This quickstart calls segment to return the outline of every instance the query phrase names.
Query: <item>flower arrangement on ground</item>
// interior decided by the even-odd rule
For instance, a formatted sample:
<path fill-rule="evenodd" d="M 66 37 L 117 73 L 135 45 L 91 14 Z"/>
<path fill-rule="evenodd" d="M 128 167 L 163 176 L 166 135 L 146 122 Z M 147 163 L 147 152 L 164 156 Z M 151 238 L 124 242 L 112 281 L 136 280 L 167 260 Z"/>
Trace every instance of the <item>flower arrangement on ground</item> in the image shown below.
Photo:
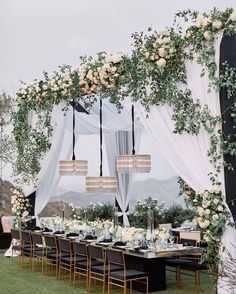
<path fill-rule="evenodd" d="M 16 217 L 14 221 L 14 227 L 18 229 L 20 229 L 24 227 L 24 222 L 28 219 L 29 215 L 29 211 L 31 206 L 29 200 L 30 199 L 26 197 L 20 188 L 13 188 L 15 189 L 11 189 L 11 190 L 13 194 L 11 197 L 12 211 L 13 213 Z"/>

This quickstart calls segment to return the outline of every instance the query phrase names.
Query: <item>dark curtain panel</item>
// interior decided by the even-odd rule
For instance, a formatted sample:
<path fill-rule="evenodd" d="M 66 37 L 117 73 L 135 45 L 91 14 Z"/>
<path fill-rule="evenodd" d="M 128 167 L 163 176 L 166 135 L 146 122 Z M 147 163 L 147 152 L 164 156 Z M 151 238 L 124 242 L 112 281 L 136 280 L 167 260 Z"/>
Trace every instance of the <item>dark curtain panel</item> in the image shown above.
<path fill-rule="evenodd" d="M 236 157 L 234 156 L 226 155 L 224 159 L 232 165 L 234 169 L 233 171 L 229 170 L 226 167 L 224 170 L 225 179 L 226 195 L 226 200 L 233 215 L 234 219 L 236 219 Z M 236 93 L 234 97 L 228 98 L 227 95 L 226 89 L 222 88 L 220 92 L 220 101 L 222 117 L 225 122 L 222 127 L 223 127 L 223 131 L 225 135 L 233 134 L 232 141 L 236 142 L 236 129 L 233 122 L 232 118 L 230 116 L 230 112 L 226 110 L 230 107 L 230 105 L 236 100 Z M 224 71 L 222 64 L 226 61 L 232 67 L 236 68 L 236 34 L 230 36 L 224 36 L 221 43 L 220 52 L 220 70 Z"/>

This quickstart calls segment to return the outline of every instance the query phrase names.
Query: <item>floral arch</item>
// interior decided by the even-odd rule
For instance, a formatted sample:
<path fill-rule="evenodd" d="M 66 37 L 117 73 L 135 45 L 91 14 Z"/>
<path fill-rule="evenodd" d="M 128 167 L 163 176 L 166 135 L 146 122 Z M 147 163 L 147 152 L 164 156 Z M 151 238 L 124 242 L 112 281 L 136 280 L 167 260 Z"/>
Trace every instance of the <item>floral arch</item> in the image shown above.
<path fill-rule="evenodd" d="M 233 100 L 236 88 L 236 70 L 225 63 L 224 70 L 219 74 L 218 65 L 215 59 L 215 43 L 222 37 L 222 33 L 228 36 L 234 34 L 236 27 L 236 11 L 230 8 L 222 12 L 215 9 L 202 14 L 188 10 L 176 14 L 173 27 L 163 29 L 157 32 L 149 29 L 146 35 L 142 32 L 133 34 L 133 48 L 132 55 L 99 53 L 96 59 L 86 56 L 81 58 L 78 68 L 73 69 L 69 66 L 62 66 L 51 78 L 46 72 L 43 79 L 37 80 L 29 85 L 22 82 L 21 88 L 17 91 L 17 111 L 13 114 L 14 134 L 17 146 L 18 156 L 16 164 L 16 172 L 22 175 L 24 180 L 35 179 L 40 169 L 40 160 L 50 148 L 50 137 L 53 131 L 51 124 L 51 112 L 54 105 L 62 101 L 69 103 L 72 97 L 88 108 L 100 97 L 108 100 L 116 105 L 119 110 L 125 97 L 132 97 L 132 101 L 137 104 L 149 114 L 153 107 L 167 105 L 173 111 L 171 116 L 174 126 L 173 134 L 190 134 L 196 137 L 202 128 L 208 133 L 210 144 L 208 155 L 213 168 L 209 177 L 212 183 L 212 189 L 198 192 L 189 187 L 188 183 L 182 182 L 182 187 L 186 193 L 187 199 L 197 210 L 198 216 L 197 220 L 201 229 L 205 231 L 205 238 L 209 243 L 206 256 L 211 265 L 213 270 L 217 271 L 219 262 L 218 253 L 222 244 L 221 239 L 226 226 L 230 223 L 231 215 L 224 198 L 224 192 L 221 188 L 219 174 L 224 165 L 230 166 L 227 162 L 222 160 L 226 154 L 236 155 L 236 142 L 231 139 L 233 135 L 225 137 L 221 129 L 222 118 L 211 110 L 207 104 L 203 105 L 199 99 L 193 99 L 192 92 L 188 87 L 187 78 L 186 62 L 194 61 L 202 68 L 198 75 L 207 76 L 209 81 L 207 88 L 209 92 L 213 91 L 218 92 L 223 87 L 227 87 L 228 98 Z M 39 116 L 35 128 L 29 126 L 27 117 L 32 110 Z M 228 109 L 235 124 L 236 110 L 236 104 L 234 100 Z M 181 20 L 188 27 L 186 31 L 178 24 Z"/>

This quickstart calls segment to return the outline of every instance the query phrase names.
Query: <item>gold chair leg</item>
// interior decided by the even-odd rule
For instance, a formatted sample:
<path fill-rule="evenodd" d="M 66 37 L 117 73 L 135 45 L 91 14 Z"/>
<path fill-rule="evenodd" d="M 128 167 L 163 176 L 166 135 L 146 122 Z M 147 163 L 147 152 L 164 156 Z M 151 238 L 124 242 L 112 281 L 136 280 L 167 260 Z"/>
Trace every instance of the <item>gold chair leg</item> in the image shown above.
<path fill-rule="evenodd" d="M 108 294 L 110 294 L 110 277 L 108 275 Z"/>
<path fill-rule="evenodd" d="M 149 293 L 149 279 L 150 278 L 146 277 L 146 290 L 147 294 Z"/>
<path fill-rule="evenodd" d="M 132 294 L 132 279 L 130 282 L 130 293 Z"/>

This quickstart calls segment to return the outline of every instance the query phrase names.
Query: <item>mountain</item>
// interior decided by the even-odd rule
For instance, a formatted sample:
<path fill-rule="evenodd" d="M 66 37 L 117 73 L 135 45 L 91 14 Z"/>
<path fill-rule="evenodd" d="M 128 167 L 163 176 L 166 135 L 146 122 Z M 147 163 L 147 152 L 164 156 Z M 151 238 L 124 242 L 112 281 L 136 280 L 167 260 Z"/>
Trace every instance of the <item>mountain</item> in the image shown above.
<path fill-rule="evenodd" d="M 165 201 L 165 207 L 169 207 L 173 203 L 184 205 L 183 197 L 179 197 L 179 186 L 177 182 L 178 178 L 174 177 L 166 180 L 159 180 L 151 178 L 141 181 L 134 181 L 132 188 L 130 192 L 130 208 L 134 207 L 135 203 L 139 200 L 143 200 L 146 196 L 147 197 L 151 196 L 155 198 L 158 198 L 159 202 Z M 69 212 L 69 203 L 72 203 L 76 206 L 85 207 L 92 203 L 105 202 L 115 203 L 115 195 L 113 194 L 81 193 L 73 191 L 67 191 L 64 189 L 59 188 L 56 193 L 58 193 L 53 197 L 52 197 L 46 206 L 40 214 L 40 216 L 45 216 L 60 215 L 62 211 L 62 207 L 64 207 L 65 213 L 65 218 Z M 4 215 L 12 215 L 10 199 L 12 193 L 10 189 L 14 187 L 11 183 L 7 181 L 2 181 L 0 178 L 0 195 L 2 195 L 2 198 L 0 198 L 3 202 L 3 206 L 0 212 Z"/>
<path fill-rule="evenodd" d="M 179 197 L 179 186 L 177 182 L 178 178 L 173 176 L 172 178 L 165 180 L 159 180 L 151 178 L 141 181 L 134 181 L 133 186 L 130 192 L 130 206 L 133 207 L 137 200 L 141 200 L 146 197 L 151 196 L 159 199 L 160 202 L 164 201 L 167 207 L 174 203 L 183 205 L 184 203 L 183 197 Z M 76 206 L 85 207 L 91 203 L 104 202 L 109 202 L 114 203 L 114 194 L 105 194 L 83 193 L 78 193 L 74 191 L 69 191 L 59 195 L 52 197 L 50 201 L 63 201 L 67 203 L 72 203 Z"/>

